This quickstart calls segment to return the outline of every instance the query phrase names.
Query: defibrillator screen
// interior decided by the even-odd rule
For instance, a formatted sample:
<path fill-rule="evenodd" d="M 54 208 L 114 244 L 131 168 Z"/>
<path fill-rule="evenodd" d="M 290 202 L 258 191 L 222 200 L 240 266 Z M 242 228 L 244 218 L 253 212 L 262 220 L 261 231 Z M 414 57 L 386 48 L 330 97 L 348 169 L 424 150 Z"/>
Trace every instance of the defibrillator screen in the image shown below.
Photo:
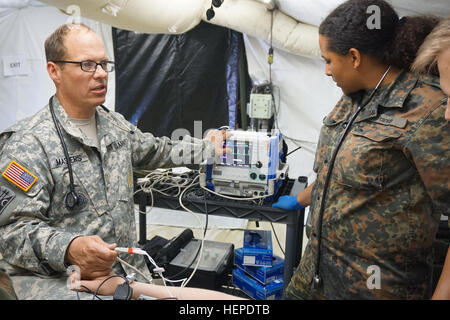
<path fill-rule="evenodd" d="M 230 151 L 222 156 L 222 165 L 250 167 L 250 160 L 250 154 L 251 146 L 249 141 L 237 141 L 229 140 L 224 142 L 224 146 Z"/>

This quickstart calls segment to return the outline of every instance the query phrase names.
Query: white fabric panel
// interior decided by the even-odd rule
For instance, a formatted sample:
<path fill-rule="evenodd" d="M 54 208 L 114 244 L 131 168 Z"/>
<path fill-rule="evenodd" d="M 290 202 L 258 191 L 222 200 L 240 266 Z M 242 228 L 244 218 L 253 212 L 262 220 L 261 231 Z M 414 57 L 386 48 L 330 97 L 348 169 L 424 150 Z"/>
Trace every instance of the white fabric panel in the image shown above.
<path fill-rule="evenodd" d="M 225 0 L 221 7 L 215 9 L 215 17 L 209 22 L 235 30 L 254 37 L 268 41 L 272 38 L 273 46 L 293 53 L 298 55 L 311 56 L 313 57 L 320 56 L 318 42 L 318 30 L 316 26 L 301 23 L 279 10 L 274 10 L 272 19 L 272 12 L 268 11 L 265 5 L 259 2 L 246 0 Z M 273 23 L 273 31 L 271 34 L 271 26 Z"/>
<path fill-rule="evenodd" d="M 41 2 L 34 0 L 0 0 L 0 11 L 3 9 L 19 8 L 23 8 L 30 5 L 36 6 L 43 5 Z"/>
<path fill-rule="evenodd" d="M 279 10 L 301 22 L 313 25 L 318 26 L 325 17 L 335 8 L 347 0 L 277 0 Z M 392 5 L 400 16 L 408 15 L 431 14 L 444 17 L 450 14 L 450 0 L 434 0 L 430 1 L 418 0 L 385 0 Z"/>
<path fill-rule="evenodd" d="M 20 7 L 18 3 L 15 7 L 3 10 L 0 14 L 0 44 L 0 61 L 1 65 L 0 72 L 0 108 L 2 115 L 0 119 L 0 132 L 17 121 L 33 114 L 48 103 L 48 99 L 56 90 L 47 72 L 44 48 L 44 41 L 57 27 L 65 23 L 68 17 L 55 8 L 43 5 Z M 114 55 L 111 31 L 111 27 L 100 23 L 83 19 L 82 21 L 98 33 L 104 41 L 108 55 L 114 60 Z M 23 56 L 28 67 L 25 74 L 9 76 L 4 74 L 5 62 L 16 59 Z M 106 104 L 110 109 L 114 109 L 115 89 L 115 75 L 109 76 L 109 84 Z"/>
<path fill-rule="evenodd" d="M 279 10 L 289 15 L 297 20 L 311 25 L 318 26 L 325 17 L 335 8 L 347 0 L 277 0 Z"/>
<path fill-rule="evenodd" d="M 288 158 L 293 161 L 290 165 L 290 171 L 294 176 L 303 175 L 311 176 L 313 158 L 320 130 L 324 116 L 330 112 L 342 94 L 341 90 L 335 85 L 331 78 L 325 75 L 325 63 L 320 59 L 297 56 L 282 50 L 274 49 L 274 61 L 272 65 L 272 81 L 275 88 L 274 90 L 276 107 L 277 123 L 282 133 L 292 145 L 301 145 L 303 148 L 302 152 L 298 151 Z M 264 41 L 248 36 L 244 36 L 249 72 L 250 76 L 255 83 L 260 83 L 269 79 L 269 67 L 267 60 L 268 45 Z M 298 159 L 301 153 L 303 160 Z M 291 146 L 290 151 L 296 148 Z"/>
<path fill-rule="evenodd" d="M 429 14 L 438 16 L 443 17 L 450 15 L 450 0 L 434 0 L 430 1 L 416 0 L 385 0 L 388 2 L 395 8 L 399 16 L 408 16 L 425 14 Z"/>

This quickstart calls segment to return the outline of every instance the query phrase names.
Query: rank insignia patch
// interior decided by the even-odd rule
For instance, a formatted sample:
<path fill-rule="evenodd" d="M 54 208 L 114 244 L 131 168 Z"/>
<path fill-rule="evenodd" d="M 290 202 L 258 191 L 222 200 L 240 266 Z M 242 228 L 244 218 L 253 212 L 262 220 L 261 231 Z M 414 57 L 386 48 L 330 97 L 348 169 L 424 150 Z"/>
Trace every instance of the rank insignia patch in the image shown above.
<path fill-rule="evenodd" d="M 6 170 L 2 174 L 2 176 L 21 189 L 26 192 L 29 190 L 38 179 L 38 178 L 26 169 L 14 161 L 11 161 Z"/>

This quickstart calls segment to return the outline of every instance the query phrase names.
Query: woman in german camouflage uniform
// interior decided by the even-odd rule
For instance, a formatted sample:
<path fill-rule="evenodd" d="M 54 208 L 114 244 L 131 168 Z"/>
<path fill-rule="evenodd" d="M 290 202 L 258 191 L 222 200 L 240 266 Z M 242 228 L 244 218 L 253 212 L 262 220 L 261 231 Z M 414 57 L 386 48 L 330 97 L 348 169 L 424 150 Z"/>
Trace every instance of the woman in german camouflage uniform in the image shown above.
<path fill-rule="evenodd" d="M 431 76 L 418 77 L 408 71 L 423 40 L 439 21 L 432 17 L 409 17 L 400 19 L 394 9 L 384 0 L 350 0 L 337 7 L 321 24 L 319 30 L 319 42 L 322 55 L 326 63 L 326 75 L 332 77 L 344 94 L 333 110 L 324 119 L 315 158 L 314 169 L 318 176 L 313 185 L 297 198 L 301 205 L 311 205 L 309 215 L 311 230 L 308 243 L 300 263 L 285 292 L 286 299 L 426 299 L 431 297 L 431 282 L 433 257 L 432 248 L 441 215 L 450 215 L 450 173 L 449 126 L 444 118 L 446 98 L 439 86 L 439 79 Z M 291 198 L 288 207 L 298 205 Z"/>

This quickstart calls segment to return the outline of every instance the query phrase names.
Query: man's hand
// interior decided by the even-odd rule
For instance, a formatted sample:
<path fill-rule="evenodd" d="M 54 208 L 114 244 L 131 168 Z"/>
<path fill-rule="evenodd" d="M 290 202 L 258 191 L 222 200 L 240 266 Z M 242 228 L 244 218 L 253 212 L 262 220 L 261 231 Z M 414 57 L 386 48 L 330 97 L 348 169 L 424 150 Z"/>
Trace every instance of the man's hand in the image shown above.
<path fill-rule="evenodd" d="M 109 244 L 105 242 L 98 236 L 94 235 L 95 236 L 81 236 L 74 239 L 69 245 L 66 252 L 65 262 L 71 265 L 77 265 L 80 269 L 81 279 L 93 279 L 110 274 L 112 271 L 112 266 L 119 254 L 114 250 L 117 244 Z"/>

